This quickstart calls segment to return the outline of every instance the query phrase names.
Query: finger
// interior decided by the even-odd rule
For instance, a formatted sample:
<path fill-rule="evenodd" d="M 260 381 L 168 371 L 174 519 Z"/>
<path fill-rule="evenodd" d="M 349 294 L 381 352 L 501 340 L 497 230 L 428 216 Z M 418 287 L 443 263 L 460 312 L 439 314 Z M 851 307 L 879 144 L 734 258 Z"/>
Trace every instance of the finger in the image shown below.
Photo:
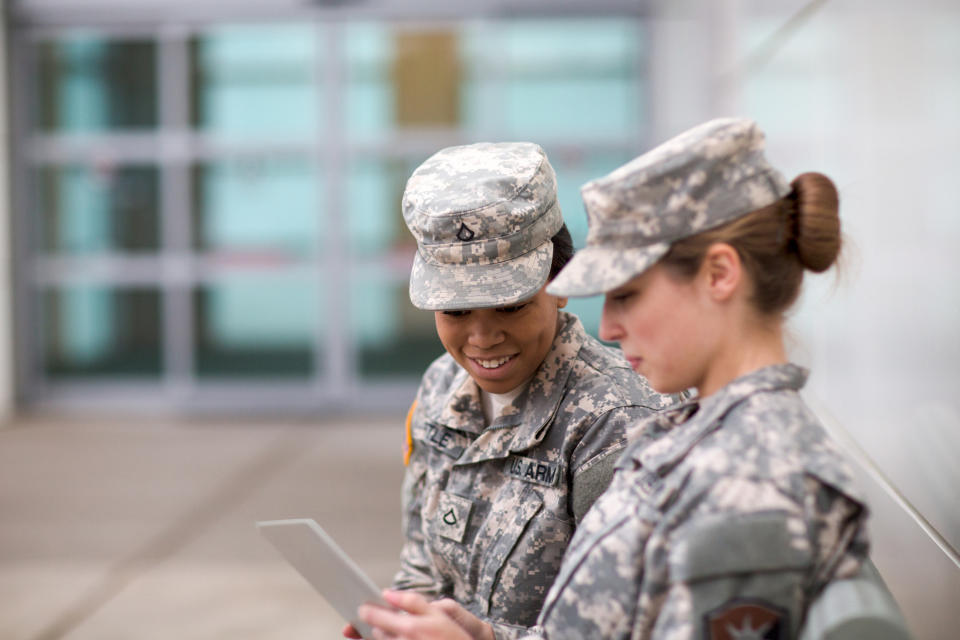
<path fill-rule="evenodd" d="M 358 617 L 363 621 L 378 630 L 393 635 L 401 635 L 405 627 L 405 619 L 408 617 L 401 612 L 389 609 L 381 606 L 365 604 L 359 607 L 357 611 Z"/>
<path fill-rule="evenodd" d="M 352 625 L 348 623 L 342 629 L 342 633 L 343 637 L 348 638 L 355 640 L 362 640 L 362 637 L 356 629 Z"/>
<path fill-rule="evenodd" d="M 433 606 L 440 610 L 464 630 L 473 638 L 493 638 L 492 630 L 485 622 L 478 618 L 461 605 L 454 600 L 449 598 L 444 598 L 433 602 Z"/>
<path fill-rule="evenodd" d="M 457 602 L 451 598 L 446 597 L 433 601 L 433 604 L 443 611 L 443 612 L 452 617 L 457 617 L 460 612 L 465 612 L 466 610 Z"/>
<path fill-rule="evenodd" d="M 397 608 L 412 614 L 425 614 L 429 611 L 430 601 L 420 594 L 408 591 L 400 591 L 384 590 L 383 596 L 387 603 Z"/>
<path fill-rule="evenodd" d="M 373 640 L 395 640 L 396 636 L 387 633 L 379 629 L 374 628 L 372 634 Z"/>

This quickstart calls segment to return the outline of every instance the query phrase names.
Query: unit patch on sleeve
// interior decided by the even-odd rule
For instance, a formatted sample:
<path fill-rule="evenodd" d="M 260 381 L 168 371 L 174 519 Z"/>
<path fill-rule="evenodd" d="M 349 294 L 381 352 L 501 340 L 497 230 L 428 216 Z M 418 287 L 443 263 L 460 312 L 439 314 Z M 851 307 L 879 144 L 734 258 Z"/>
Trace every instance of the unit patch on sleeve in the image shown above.
<path fill-rule="evenodd" d="M 709 640 L 787 640 L 789 631 L 788 614 L 785 610 L 762 600 L 741 598 L 732 600 L 704 614 L 704 639 Z"/>
<path fill-rule="evenodd" d="M 519 456 L 513 456 L 507 459 L 507 474 L 522 480 L 547 486 L 556 486 L 560 478 L 562 466 L 558 464 Z"/>

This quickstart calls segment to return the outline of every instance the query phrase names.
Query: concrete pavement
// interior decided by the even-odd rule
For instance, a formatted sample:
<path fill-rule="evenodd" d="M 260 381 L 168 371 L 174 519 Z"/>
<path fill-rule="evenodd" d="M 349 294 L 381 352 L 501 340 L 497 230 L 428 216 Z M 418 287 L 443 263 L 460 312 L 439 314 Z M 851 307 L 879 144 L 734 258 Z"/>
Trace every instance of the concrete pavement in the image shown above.
<path fill-rule="evenodd" d="M 79 640 L 263 638 L 336 638 L 342 623 L 337 616 L 255 531 L 255 520 L 310 516 L 321 522 L 378 584 L 388 584 L 395 569 L 400 545 L 399 489 L 402 472 L 402 421 L 382 418 L 303 422 L 190 422 L 134 419 L 68 420 L 38 417 L 22 419 L 0 432 L 0 636 L 4 640 Z"/>
<path fill-rule="evenodd" d="M 315 517 L 379 585 L 387 585 L 396 569 L 400 544 L 399 492 L 402 475 L 402 416 L 305 420 L 171 420 L 111 417 L 103 419 L 39 416 L 22 418 L 0 430 L 0 640 L 179 640 L 339 638 L 340 618 L 255 530 L 255 520 L 295 517 Z M 960 571 L 876 478 L 865 472 L 861 480 L 872 508 L 871 529 L 874 560 L 902 608 L 918 640 L 954 637 L 960 624 L 955 594 L 960 593 Z"/>

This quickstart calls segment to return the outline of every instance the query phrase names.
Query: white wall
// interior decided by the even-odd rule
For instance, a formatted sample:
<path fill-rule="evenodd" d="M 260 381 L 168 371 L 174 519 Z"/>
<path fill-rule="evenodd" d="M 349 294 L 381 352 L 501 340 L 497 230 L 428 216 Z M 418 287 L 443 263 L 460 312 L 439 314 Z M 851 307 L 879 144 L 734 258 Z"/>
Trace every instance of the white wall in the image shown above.
<path fill-rule="evenodd" d="M 960 464 L 960 240 L 960 20 L 960 4 L 943 0 L 836 0 L 828 2 L 745 0 L 661 2 L 663 14 L 654 23 L 654 115 L 658 141 L 707 118 L 736 114 L 754 117 L 767 133 L 769 158 L 791 178 L 806 170 L 822 171 L 834 179 L 841 194 L 841 218 L 849 241 L 840 278 L 807 277 L 806 292 L 791 320 L 793 358 L 813 369 L 805 394 L 832 427 L 842 431 L 867 467 L 874 464 L 880 475 L 863 475 L 873 508 L 874 557 L 919 638 L 952 637 L 960 624 L 955 595 L 960 592 L 960 569 L 934 541 L 939 536 L 955 549 L 960 548 Z M 909 513 L 912 508 L 930 524 L 926 531 Z M 903 497 L 901 501 L 883 488 L 886 481 Z"/>

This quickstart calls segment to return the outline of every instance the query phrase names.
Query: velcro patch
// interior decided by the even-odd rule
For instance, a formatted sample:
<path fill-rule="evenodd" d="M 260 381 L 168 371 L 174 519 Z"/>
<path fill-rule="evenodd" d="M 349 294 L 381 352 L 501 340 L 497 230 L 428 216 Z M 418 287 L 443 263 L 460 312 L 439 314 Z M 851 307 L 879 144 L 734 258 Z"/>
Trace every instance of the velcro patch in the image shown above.
<path fill-rule="evenodd" d="M 448 456 L 454 459 L 458 459 L 462 455 L 468 444 L 468 438 L 462 434 L 448 428 L 434 424 L 427 424 L 424 442 L 435 449 Z"/>
<path fill-rule="evenodd" d="M 512 456 L 507 461 L 507 474 L 522 480 L 547 486 L 556 486 L 559 481 L 562 467 L 558 464 L 519 456 Z"/>
<path fill-rule="evenodd" d="M 749 638 L 755 640 L 788 640 L 788 613 L 783 609 L 762 600 L 738 598 L 730 601 L 704 614 L 705 636 L 706 640 L 737 640 Z"/>
<path fill-rule="evenodd" d="M 435 523 L 437 532 L 442 536 L 458 542 L 462 542 L 472 509 L 473 503 L 467 499 L 444 491 L 440 496 L 436 516 L 437 522 Z"/>

